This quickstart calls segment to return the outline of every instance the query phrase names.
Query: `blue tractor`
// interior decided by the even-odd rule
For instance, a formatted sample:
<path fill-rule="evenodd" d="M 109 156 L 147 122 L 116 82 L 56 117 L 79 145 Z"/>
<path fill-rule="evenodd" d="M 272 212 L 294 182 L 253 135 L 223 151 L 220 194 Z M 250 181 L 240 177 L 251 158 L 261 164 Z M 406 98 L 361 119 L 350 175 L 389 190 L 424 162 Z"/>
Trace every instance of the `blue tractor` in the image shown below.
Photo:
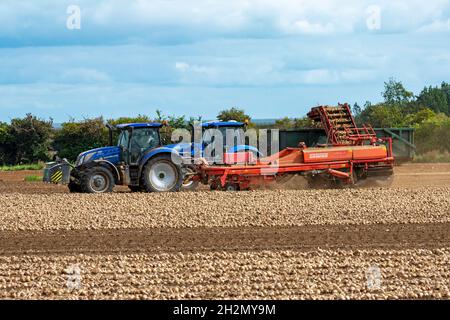
<path fill-rule="evenodd" d="M 44 171 L 44 181 L 47 182 L 68 184 L 69 190 L 73 192 L 98 193 L 111 192 L 115 185 L 126 185 L 133 191 L 161 192 L 176 191 L 180 190 L 183 180 L 183 173 L 181 157 L 174 147 L 163 146 L 161 142 L 160 131 L 163 124 L 159 123 L 130 123 L 128 124 L 120 124 L 114 127 L 108 125 L 110 146 L 89 150 L 79 154 L 74 165 L 64 160 L 49 163 Z M 113 146 L 112 139 L 114 131 L 118 131 L 118 143 Z"/>
<path fill-rule="evenodd" d="M 218 165 L 223 164 L 223 160 L 213 154 L 208 156 L 203 153 L 206 147 L 214 142 L 215 137 L 213 133 L 210 129 L 215 129 L 221 132 L 223 139 L 222 144 L 224 147 L 223 153 L 252 152 L 256 159 L 263 156 L 256 147 L 245 144 L 245 138 L 243 134 L 247 126 L 247 122 L 239 122 L 231 120 L 232 121 L 213 121 L 203 122 L 201 125 L 202 143 L 196 143 L 193 141 L 188 147 L 190 150 L 190 156 L 193 157 L 196 153 L 205 159 L 208 163 Z M 184 179 L 181 190 L 186 191 L 191 191 L 197 189 L 198 185 L 198 181 L 194 181 L 192 178 L 196 173 L 196 167 L 185 163 L 183 167 Z M 178 144 L 173 145 L 168 145 L 167 147 L 173 148 L 182 154 L 186 149 L 186 145 Z M 229 141 L 226 140 L 227 133 L 231 133 L 235 139 L 231 145 L 228 145 Z M 194 133 L 192 129 L 191 135 L 194 139 Z"/>

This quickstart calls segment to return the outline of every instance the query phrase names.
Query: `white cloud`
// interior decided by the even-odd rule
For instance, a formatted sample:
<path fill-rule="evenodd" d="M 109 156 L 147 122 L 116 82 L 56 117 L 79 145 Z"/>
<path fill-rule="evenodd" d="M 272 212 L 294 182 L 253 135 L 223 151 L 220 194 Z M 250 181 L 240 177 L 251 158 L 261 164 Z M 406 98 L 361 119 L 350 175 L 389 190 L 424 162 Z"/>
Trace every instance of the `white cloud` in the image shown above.
<path fill-rule="evenodd" d="M 292 22 L 282 22 L 281 25 L 282 28 L 285 32 L 295 34 L 331 34 L 335 29 L 334 25 L 331 23 L 322 24 L 318 23 L 311 23 L 306 20 L 300 20 Z"/>
<path fill-rule="evenodd" d="M 175 64 L 175 68 L 180 71 L 184 72 L 188 70 L 190 66 L 188 63 L 184 62 L 176 62 Z"/>
<path fill-rule="evenodd" d="M 391 76 L 403 81 L 408 88 L 417 92 L 427 85 L 448 81 L 450 70 L 448 34 L 450 21 L 448 0 L 409 1 L 367 0 L 278 0 L 210 0 L 172 1 L 152 0 L 109 1 L 77 0 L 82 12 L 82 31 L 68 33 L 65 27 L 66 9 L 64 2 L 57 0 L 28 1 L 0 0 L 0 97 L 0 115 L 9 116 L 13 107 L 29 111 L 50 106 L 62 114 L 67 110 L 78 110 L 76 106 L 83 106 L 83 112 L 108 112 L 111 105 L 123 111 L 123 105 L 134 104 L 128 111 L 145 113 L 148 107 L 175 108 L 182 114 L 211 116 L 212 108 L 240 105 L 252 112 L 265 112 L 270 105 L 286 108 L 265 116 L 271 117 L 288 109 L 297 117 L 299 104 L 332 103 L 339 101 L 379 101 L 383 82 Z M 373 4 L 381 6 L 381 29 L 371 33 L 366 26 L 367 7 Z"/>
<path fill-rule="evenodd" d="M 449 32 L 450 30 L 450 19 L 446 19 L 448 20 L 437 20 L 432 22 L 432 23 L 425 25 L 418 30 L 420 32 L 428 33 L 445 32 Z"/>
<path fill-rule="evenodd" d="M 370 33 L 366 23 L 369 16 L 367 9 L 375 4 L 381 8 L 381 33 L 404 32 L 411 32 L 425 27 L 430 32 L 446 30 L 449 11 L 449 0 L 400 0 L 396 1 L 382 0 L 220 0 L 96 0 L 78 0 L 77 5 L 81 7 L 83 30 L 78 36 L 73 37 L 77 42 L 87 40 L 102 43 L 114 41 L 122 44 L 145 39 L 163 41 L 168 39 L 176 41 L 185 38 L 190 40 L 219 37 L 281 37 L 285 35 L 306 34 L 316 35 L 325 34 L 348 34 L 356 31 Z M 0 18 L 2 25 L 0 36 L 16 39 L 19 43 L 36 41 L 37 43 L 47 36 L 50 41 L 68 41 L 65 25 L 67 3 L 56 0 L 42 0 L 38 2 L 31 0 L 16 1 L 12 0 L 2 0 L 0 4 Z"/>

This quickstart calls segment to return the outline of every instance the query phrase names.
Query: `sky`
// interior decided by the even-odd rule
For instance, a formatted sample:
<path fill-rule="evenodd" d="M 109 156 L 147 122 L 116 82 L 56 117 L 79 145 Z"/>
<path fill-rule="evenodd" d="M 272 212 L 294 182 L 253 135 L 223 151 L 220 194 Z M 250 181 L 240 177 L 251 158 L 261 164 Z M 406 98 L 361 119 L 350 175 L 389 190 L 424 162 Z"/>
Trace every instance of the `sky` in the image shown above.
<path fill-rule="evenodd" d="M 31 113 L 58 122 L 102 115 L 106 118 L 144 114 L 153 116 L 158 108 L 168 115 L 201 116 L 205 119 L 214 119 L 219 111 L 231 107 L 243 108 L 253 118 L 303 117 L 312 106 L 324 104 L 378 102 L 382 100 L 383 83 L 392 77 L 403 82 L 406 88 L 418 94 L 426 86 L 450 81 L 450 0 L 219 0 L 0 0 L 0 122 Z"/>

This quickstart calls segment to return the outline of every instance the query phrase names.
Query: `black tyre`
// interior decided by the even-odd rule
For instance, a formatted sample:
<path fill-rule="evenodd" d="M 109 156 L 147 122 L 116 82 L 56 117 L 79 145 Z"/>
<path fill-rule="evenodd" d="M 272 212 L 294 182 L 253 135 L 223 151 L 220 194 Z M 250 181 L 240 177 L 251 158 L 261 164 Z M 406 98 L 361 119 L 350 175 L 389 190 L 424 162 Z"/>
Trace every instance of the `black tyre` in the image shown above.
<path fill-rule="evenodd" d="M 210 183 L 210 190 L 213 191 L 219 190 L 220 186 L 218 182 L 213 181 L 213 182 Z"/>
<path fill-rule="evenodd" d="M 143 191 L 142 187 L 138 186 L 134 186 L 131 185 L 127 187 L 129 188 L 131 192 L 139 192 Z"/>
<path fill-rule="evenodd" d="M 81 186 L 82 191 L 86 193 L 101 193 L 112 192 L 115 185 L 114 177 L 110 170 L 104 167 L 97 166 L 92 168 L 87 169 L 86 171 L 82 173 Z"/>
<path fill-rule="evenodd" d="M 194 191 L 198 188 L 199 182 L 200 181 L 196 181 L 192 180 L 192 176 L 196 173 L 195 167 L 193 166 L 187 166 L 183 168 L 184 174 L 183 182 L 181 188 L 182 191 Z"/>
<path fill-rule="evenodd" d="M 68 185 L 69 192 L 72 193 L 78 193 L 82 192 L 82 190 L 80 184 L 74 181 L 70 181 Z"/>
<path fill-rule="evenodd" d="M 223 187 L 223 191 L 237 191 L 239 190 L 239 186 L 236 184 L 228 183 Z"/>
<path fill-rule="evenodd" d="M 142 176 L 142 184 L 147 192 L 175 192 L 180 190 L 183 182 L 183 175 L 181 167 L 173 162 L 170 154 L 163 154 L 152 159 L 145 165 Z"/>

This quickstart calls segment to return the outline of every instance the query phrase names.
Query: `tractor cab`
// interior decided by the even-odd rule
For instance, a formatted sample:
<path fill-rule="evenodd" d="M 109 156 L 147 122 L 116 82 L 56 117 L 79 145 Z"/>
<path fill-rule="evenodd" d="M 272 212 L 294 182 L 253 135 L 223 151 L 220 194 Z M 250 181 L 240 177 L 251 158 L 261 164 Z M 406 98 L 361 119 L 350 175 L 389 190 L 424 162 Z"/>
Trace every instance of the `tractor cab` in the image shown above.
<path fill-rule="evenodd" d="M 224 152 L 228 152 L 236 146 L 241 145 L 245 143 L 244 138 L 244 131 L 246 128 L 246 123 L 239 122 L 235 121 L 229 121 L 225 122 L 219 121 L 211 121 L 202 123 L 202 136 L 203 146 L 205 147 L 215 142 L 216 137 L 217 138 L 215 129 L 221 133 L 223 139 L 222 144 L 224 147 Z M 227 139 L 228 134 L 233 140 L 230 145 Z"/>
<path fill-rule="evenodd" d="M 263 156 L 256 147 L 246 144 L 245 137 L 245 133 L 247 126 L 247 122 L 240 122 L 231 120 L 229 121 L 211 121 L 201 123 L 202 144 L 195 143 L 195 135 L 193 131 L 192 133 L 191 156 L 201 155 L 208 163 L 216 165 L 222 165 L 227 163 L 226 154 L 233 154 L 243 152 L 248 152 L 253 153 L 255 159 Z M 193 165 L 187 165 L 183 168 L 185 172 L 182 190 L 188 191 L 197 189 L 198 181 L 194 181 L 192 178 L 196 173 L 196 167 Z M 223 140 L 219 142 L 223 147 L 223 151 L 221 155 L 218 155 L 214 147 L 207 151 L 207 148 L 215 144 L 217 137 Z"/>
<path fill-rule="evenodd" d="M 121 152 L 121 160 L 125 163 L 130 165 L 137 164 L 142 156 L 147 151 L 161 146 L 160 129 L 164 124 L 159 123 L 132 123 L 130 124 L 120 124 L 115 127 L 119 132 L 119 135 L 117 145 Z"/>
<path fill-rule="evenodd" d="M 214 143 L 218 136 L 222 138 L 221 144 L 224 146 L 223 150 L 223 154 L 227 153 L 250 152 L 254 154 L 255 158 L 262 157 L 259 151 L 256 147 L 246 144 L 245 132 L 247 128 L 247 122 L 239 122 L 232 120 L 228 121 L 211 121 L 202 123 L 202 150 L 205 150 L 206 147 Z M 217 129 L 220 133 L 220 135 L 217 134 Z"/>

